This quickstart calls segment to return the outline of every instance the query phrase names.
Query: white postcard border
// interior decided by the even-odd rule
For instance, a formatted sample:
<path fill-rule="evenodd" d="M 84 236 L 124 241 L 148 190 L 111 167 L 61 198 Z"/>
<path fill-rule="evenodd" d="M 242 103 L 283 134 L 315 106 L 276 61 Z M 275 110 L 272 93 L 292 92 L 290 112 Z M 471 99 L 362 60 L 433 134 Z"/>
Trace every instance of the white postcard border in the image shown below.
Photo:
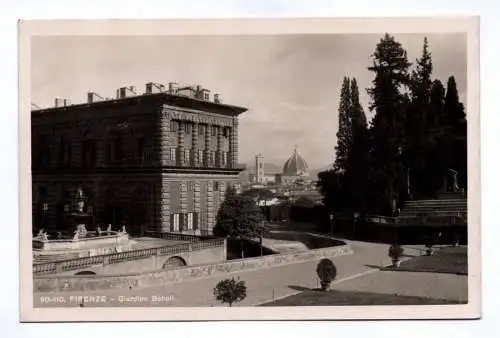
<path fill-rule="evenodd" d="M 19 22 L 19 98 L 20 218 L 20 317 L 23 322 L 127 321 L 184 321 L 207 320 L 305 320 L 388 319 L 455 319 L 480 318 L 481 304 L 480 181 L 479 64 L 479 17 L 444 17 L 426 18 L 400 17 L 395 18 L 329 18 L 307 19 L 206 19 L 136 20 L 55 20 L 23 21 Z M 399 306 L 280 307 L 182 308 L 33 308 L 33 293 L 31 239 L 31 199 L 30 146 L 31 142 L 30 117 L 30 38 L 34 35 L 192 35 L 285 34 L 382 34 L 386 32 L 393 34 L 416 33 L 467 33 L 467 88 L 469 193 L 468 198 L 468 260 L 469 264 L 468 287 L 469 303 L 462 305 Z"/>

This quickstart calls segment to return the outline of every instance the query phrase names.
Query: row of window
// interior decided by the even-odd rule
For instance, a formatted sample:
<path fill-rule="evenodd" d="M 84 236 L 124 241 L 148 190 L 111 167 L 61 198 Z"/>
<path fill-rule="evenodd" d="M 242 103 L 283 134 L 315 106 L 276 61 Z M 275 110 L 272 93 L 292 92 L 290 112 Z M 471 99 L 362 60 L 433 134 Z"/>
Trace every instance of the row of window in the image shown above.
<path fill-rule="evenodd" d="M 105 160 L 107 164 L 113 164 L 124 160 L 126 156 L 124 145 L 120 137 L 106 142 L 106 147 Z M 82 142 L 81 155 L 81 166 L 86 167 L 95 167 L 97 160 L 97 146 L 95 140 L 86 140 Z M 64 167 L 72 166 L 72 148 L 71 144 L 62 141 L 59 148 L 58 160 L 59 166 Z M 139 137 L 136 141 L 135 154 L 135 158 L 145 164 L 151 163 L 151 153 L 146 150 L 145 141 L 144 137 Z M 50 155 L 48 148 L 41 147 L 38 151 L 38 165 L 45 168 L 48 164 Z M 221 166 L 225 168 L 228 164 L 228 151 L 221 152 Z M 206 155 L 204 150 L 198 150 L 198 164 L 202 164 L 206 163 Z M 178 148 L 174 147 L 170 149 L 170 160 L 177 163 L 177 154 Z M 188 164 L 192 164 L 190 148 L 184 152 L 184 162 Z M 208 153 L 210 163 L 215 163 L 216 155 L 215 150 Z"/>
<path fill-rule="evenodd" d="M 191 153 L 190 149 L 185 149 L 184 154 L 184 163 L 189 164 L 194 164 L 191 158 Z M 198 150 L 198 164 L 203 164 L 207 161 L 204 150 Z M 228 164 L 228 152 L 225 151 L 221 153 L 221 166 L 225 168 Z M 170 160 L 173 162 L 177 162 L 177 154 L 178 148 L 174 147 L 170 149 Z M 209 151 L 208 154 L 210 163 L 215 163 L 216 155 L 216 151 Z"/>
<path fill-rule="evenodd" d="M 213 191 L 219 191 L 223 189 L 223 187 L 225 187 L 224 182 L 214 181 L 212 187 Z M 187 186 L 187 190 L 190 191 L 194 191 L 196 186 L 195 182 L 191 181 L 189 181 Z"/>
<path fill-rule="evenodd" d="M 108 164 L 122 161 L 126 155 L 123 142 L 120 136 L 106 142 L 106 154 L 105 159 Z M 81 145 L 81 166 L 86 167 L 92 167 L 96 165 L 97 159 L 97 145 L 95 140 L 85 139 Z M 50 148 L 44 136 L 41 136 L 38 143 L 35 148 L 34 152 L 37 153 L 34 164 L 40 167 L 44 167 L 48 166 L 50 158 Z M 71 165 L 73 161 L 72 143 L 66 141 L 63 136 L 59 141 L 58 158 L 57 158 L 59 166 L 64 167 L 72 166 Z M 146 145 L 145 138 L 141 136 L 136 139 L 135 150 L 135 159 L 140 160 L 145 163 L 150 161 L 150 153 L 146 151 Z"/>
<path fill-rule="evenodd" d="M 228 138 L 230 134 L 230 127 L 211 126 L 203 124 L 198 124 L 198 135 L 202 136 L 206 134 L 207 128 L 210 128 L 211 136 L 217 136 L 218 129 L 222 127 L 222 137 Z M 193 127 L 193 123 L 184 121 L 180 121 L 172 120 L 170 123 L 170 131 L 176 133 L 181 129 L 185 134 L 191 134 Z"/>

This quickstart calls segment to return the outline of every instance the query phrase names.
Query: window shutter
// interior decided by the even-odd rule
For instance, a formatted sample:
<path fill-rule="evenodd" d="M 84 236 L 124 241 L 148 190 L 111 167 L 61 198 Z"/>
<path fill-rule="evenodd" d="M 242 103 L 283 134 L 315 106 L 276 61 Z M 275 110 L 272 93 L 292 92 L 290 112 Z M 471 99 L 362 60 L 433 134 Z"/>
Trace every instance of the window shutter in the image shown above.
<path fill-rule="evenodd" d="M 179 214 L 179 231 L 182 232 L 183 232 L 184 228 L 184 214 Z"/>
<path fill-rule="evenodd" d="M 198 230 L 199 226 L 198 228 L 198 213 L 196 212 L 194 213 L 193 214 L 193 228 L 194 230 Z"/>
<path fill-rule="evenodd" d="M 171 214 L 170 217 L 170 231 L 173 232 L 174 230 L 174 214 Z"/>

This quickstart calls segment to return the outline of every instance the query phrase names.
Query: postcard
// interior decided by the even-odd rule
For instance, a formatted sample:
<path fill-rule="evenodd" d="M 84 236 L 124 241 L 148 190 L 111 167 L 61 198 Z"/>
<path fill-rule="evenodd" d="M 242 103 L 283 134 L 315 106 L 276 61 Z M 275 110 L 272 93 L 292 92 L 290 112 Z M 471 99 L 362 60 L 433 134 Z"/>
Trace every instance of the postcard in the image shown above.
<path fill-rule="evenodd" d="M 19 20 L 20 230 L 21 322 L 114 321 L 421 319 L 476 319 L 481 317 L 479 87 L 479 17 L 222 19 L 171 20 Z"/>

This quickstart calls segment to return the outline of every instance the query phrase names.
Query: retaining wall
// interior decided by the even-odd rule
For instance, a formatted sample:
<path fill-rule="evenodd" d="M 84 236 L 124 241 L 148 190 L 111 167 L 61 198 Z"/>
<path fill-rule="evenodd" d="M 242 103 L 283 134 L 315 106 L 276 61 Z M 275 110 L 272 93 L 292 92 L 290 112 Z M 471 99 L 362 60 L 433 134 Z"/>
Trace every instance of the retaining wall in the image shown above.
<path fill-rule="evenodd" d="M 280 254 L 228 261 L 219 263 L 194 266 L 170 270 L 160 270 L 148 272 L 132 274 L 84 276 L 46 276 L 34 278 L 34 292 L 79 291 L 84 291 L 126 288 L 126 289 L 148 287 L 176 283 L 184 281 L 224 275 L 237 272 L 276 267 L 289 264 L 318 260 L 322 258 L 332 258 L 353 253 L 351 246 L 347 245 L 318 249 L 296 253 Z"/>

